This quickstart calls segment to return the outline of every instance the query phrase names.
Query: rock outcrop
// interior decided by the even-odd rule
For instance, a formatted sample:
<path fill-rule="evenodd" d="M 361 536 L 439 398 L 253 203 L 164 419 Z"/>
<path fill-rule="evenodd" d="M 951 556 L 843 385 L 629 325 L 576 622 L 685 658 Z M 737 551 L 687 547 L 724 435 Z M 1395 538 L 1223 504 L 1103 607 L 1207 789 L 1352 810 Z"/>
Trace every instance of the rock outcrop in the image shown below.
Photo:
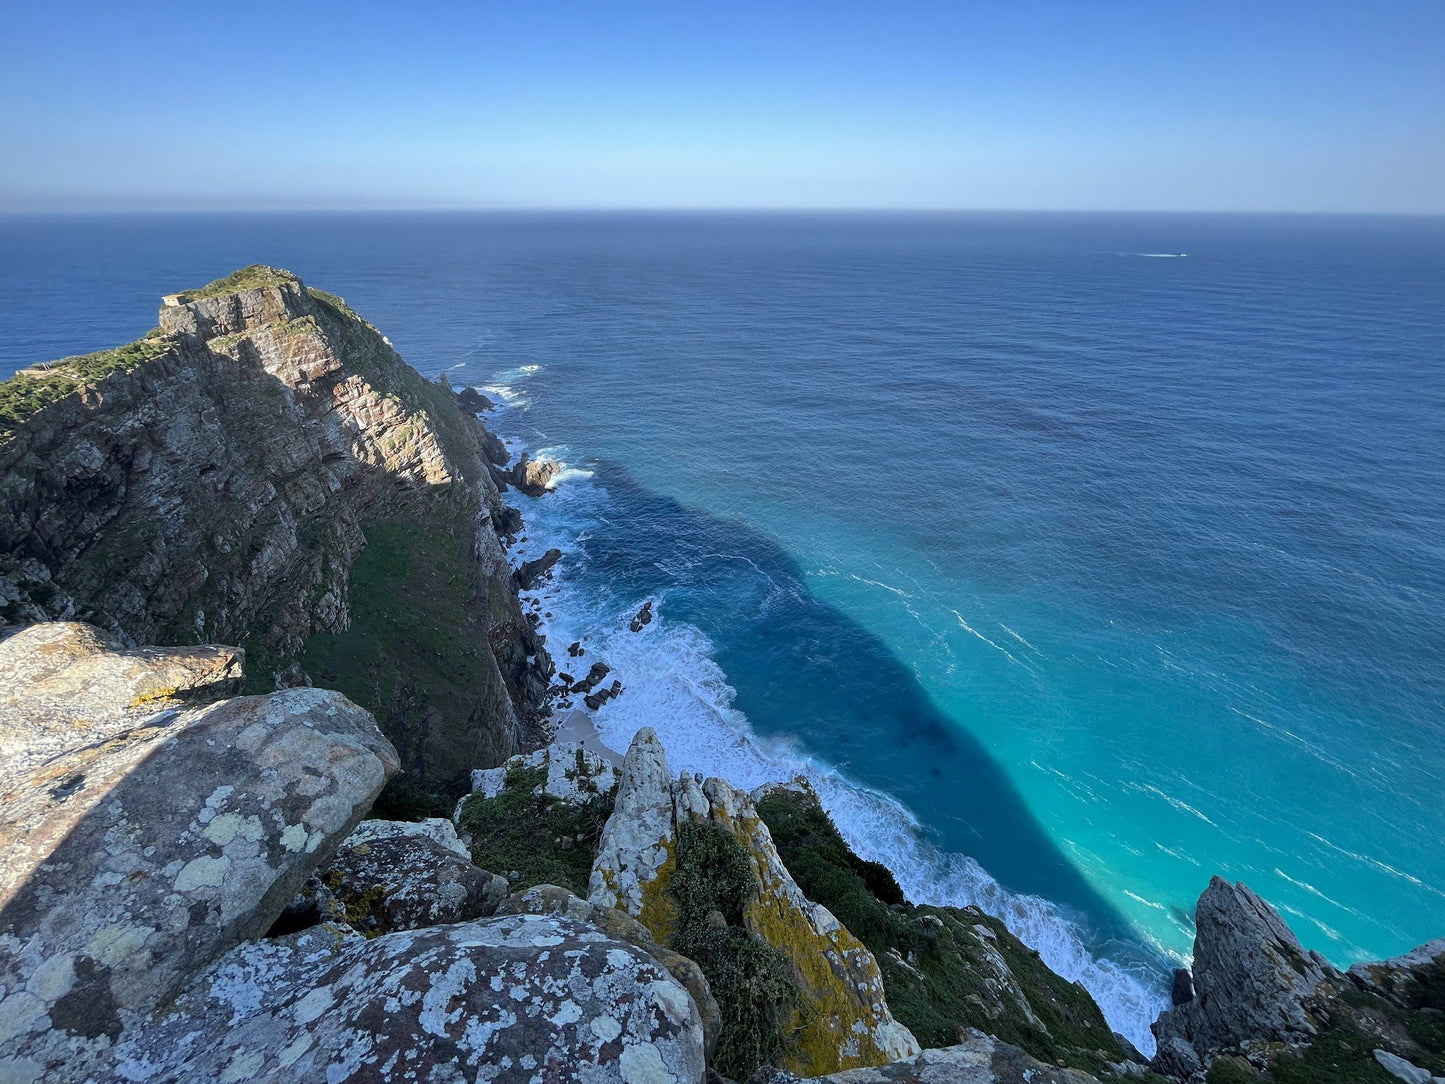
<path fill-rule="evenodd" d="M 1163 1013 L 1152 1027 L 1159 1041 L 1153 1067 L 1169 1076 L 1186 1081 L 1353 1081 L 1445 1077 L 1445 941 L 1433 942 L 1392 960 L 1356 965 L 1342 974 L 1316 953 L 1305 950 L 1273 908 L 1245 886 L 1214 877 L 1197 906 L 1193 997 Z"/>
<path fill-rule="evenodd" d="M 237 653 L 219 647 L 170 653 L 120 648 L 84 625 L 34 626 L 0 643 L 0 788 L 5 798 L 0 830 L 0 1077 L 51 1074 L 78 1078 L 106 1062 L 122 1031 L 141 1025 L 197 972 L 235 944 L 263 935 L 312 870 L 359 821 L 397 766 L 395 754 L 368 714 L 337 693 L 301 688 L 191 707 L 180 696 L 213 685 L 203 680 L 182 691 L 155 687 L 180 675 L 226 673 Z"/>
<path fill-rule="evenodd" d="M 385 337 L 335 296 L 309 288 L 289 272 L 255 266 L 197 291 L 166 297 L 158 331 L 137 344 L 22 372 L 0 389 L 0 626 L 78 617 L 129 644 L 227 642 L 245 645 L 250 692 L 309 683 L 338 688 L 377 716 L 415 786 L 459 792 L 469 769 L 505 760 L 535 725 L 551 671 L 539 638 L 523 617 L 494 525 L 505 513 L 486 466 L 492 438 L 450 391 L 423 378 L 403 362 Z"/>
<path fill-rule="evenodd" d="M 1318 954 L 1307 952 L 1275 911 L 1241 882 L 1233 884 L 1215 876 L 1197 903 L 1193 998 L 1163 1014 L 1154 1027 L 1157 1039 L 1181 1039 L 1203 1052 L 1233 1048 L 1250 1039 L 1285 1043 L 1311 1039 L 1318 1031 L 1318 1023 L 1307 1007 L 1322 984 L 1339 984 L 1340 974 Z"/>
<path fill-rule="evenodd" d="M 851 1067 L 881 1064 L 918 1053 L 918 1042 L 889 1012 L 879 968 L 872 955 L 825 908 L 807 899 L 788 873 L 750 799 L 718 778 L 700 782 L 686 774 L 673 781 L 667 767 L 665 753 L 653 730 L 639 730 L 626 756 L 612 816 L 602 834 L 590 880 L 590 901 L 637 917 L 658 942 L 693 956 L 694 946 L 705 973 L 710 966 L 734 976 L 751 943 L 767 946 L 771 957 L 760 962 L 756 977 L 790 985 L 793 998 L 780 997 L 777 1007 L 787 1039 L 778 1050 L 787 1068 L 810 1076 Z M 738 1057 L 735 1023 L 760 1008 L 738 1003 L 743 990 L 712 984 L 726 1020 L 721 1043 L 725 1052 Z"/>
<path fill-rule="evenodd" d="M 539 498 L 551 489 L 562 467 L 555 461 L 548 459 L 532 459 L 529 455 L 524 453 L 507 476 L 508 481 L 524 494 Z"/>

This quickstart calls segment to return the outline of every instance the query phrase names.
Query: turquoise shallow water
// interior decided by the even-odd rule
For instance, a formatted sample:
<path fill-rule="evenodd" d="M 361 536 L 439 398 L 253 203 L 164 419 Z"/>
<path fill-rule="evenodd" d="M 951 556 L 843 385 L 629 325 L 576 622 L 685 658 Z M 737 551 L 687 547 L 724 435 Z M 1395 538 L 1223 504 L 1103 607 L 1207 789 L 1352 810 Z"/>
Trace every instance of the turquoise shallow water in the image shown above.
<path fill-rule="evenodd" d="M 3 362 L 12 366 L 129 339 L 149 326 L 157 296 L 260 259 L 347 296 L 422 371 L 475 381 L 509 403 L 494 424 L 515 444 L 550 449 L 573 468 L 556 494 L 530 503 L 529 549 L 560 542 L 569 554 L 548 596 L 554 641 L 589 635 L 629 688 L 598 715 L 602 732 L 619 745 L 642 722 L 658 726 L 677 765 L 724 772 L 744 782 L 810 771 L 858 849 L 891 862 L 911 895 L 980 903 L 1004 914 L 1063 971 L 1086 980 L 1119 1028 L 1142 1043 L 1170 958 L 1189 952 L 1191 906 L 1212 872 L 1243 879 L 1279 906 L 1306 944 L 1340 963 L 1397 952 L 1445 932 L 1445 576 L 1441 562 L 1445 520 L 1445 227 L 1440 220 L 1094 216 L 813 217 L 423 217 L 25 220 L 0 223 Z M 624 623 L 644 598 L 657 599 L 661 618 L 638 637 Z"/>

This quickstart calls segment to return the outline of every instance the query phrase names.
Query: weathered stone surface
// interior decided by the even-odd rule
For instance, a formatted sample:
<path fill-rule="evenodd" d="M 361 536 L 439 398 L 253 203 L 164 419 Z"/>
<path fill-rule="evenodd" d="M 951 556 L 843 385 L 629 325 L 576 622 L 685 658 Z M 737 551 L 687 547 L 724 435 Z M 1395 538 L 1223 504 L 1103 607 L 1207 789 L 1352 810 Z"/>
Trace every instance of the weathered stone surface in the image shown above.
<path fill-rule="evenodd" d="M 288 908 L 289 926 L 294 929 L 328 920 L 343 922 L 366 936 L 475 919 L 493 914 L 509 894 L 506 879 L 476 867 L 449 821 L 402 822 L 365 820 L 338 848 L 330 860 L 321 864 Z"/>
<path fill-rule="evenodd" d="M 115 651 L 91 630 L 67 626 L 28 630 L 0 644 L 0 675 L 28 674 L 24 686 L 8 685 L 0 716 L 0 789 L 5 795 L 0 827 L 0 1071 L 24 1080 L 23 1066 L 79 1079 L 106 1060 L 114 1039 L 176 993 L 188 978 L 238 942 L 265 932 L 314 866 L 360 819 L 397 765 L 394 751 L 367 714 L 338 693 L 301 689 L 192 707 L 173 704 L 158 712 L 155 682 L 136 669 L 149 660 L 158 675 L 227 673 L 226 650 L 164 652 Z M 78 680 L 54 662 L 69 662 L 84 674 L 113 676 L 74 702 L 90 714 L 69 713 L 62 692 Z M 69 731 L 69 746 L 58 748 L 58 736 Z M 106 691 L 119 693 L 121 701 L 107 704 Z"/>
<path fill-rule="evenodd" d="M 1435 1084 L 1445 1078 L 1434 1076 L 1428 1071 L 1394 1054 L 1382 1049 L 1375 1049 L 1372 1056 L 1380 1066 L 1393 1076 L 1407 1084 Z"/>
<path fill-rule="evenodd" d="M 1441 985 L 1441 980 L 1445 980 L 1445 939 L 1437 939 L 1401 955 L 1382 961 L 1354 964 L 1347 973 L 1349 978 L 1366 990 L 1407 1003 L 1422 1003 L 1428 987 Z"/>
<path fill-rule="evenodd" d="M 649 727 L 636 734 L 623 765 L 614 812 L 605 829 L 594 864 L 589 899 L 600 906 L 617 908 L 640 919 L 658 941 L 666 945 L 674 931 L 679 913 L 669 888 L 676 865 L 679 826 L 691 819 L 709 823 L 733 835 L 745 848 L 760 890 L 744 907 L 742 921 L 748 932 L 781 953 L 801 996 L 788 1050 L 789 1068 L 810 1075 L 886 1062 L 919 1052 L 913 1036 L 889 1012 L 876 959 L 824 908 L 807 900 L 785 868 L 749 797 L 716 778 L 701 784 L 686 774 L 675 782 L 669 776 L 664 748 Z"/>
<path fill-rule="evenodd" d="M 520 612 L 508 562 L 491 519 L 504 507 L 487 469 L 490 440 L 480 421 L 458 409 L 455 395 L 407 367 L 383 335 L 344 304 L 284 271 L 256 267 L 204 290 L 169 298 L 161 311 L 162 334 L 147 342 L 146 361 L 82 384 L 0 434 L 0 627 L 86 614 L 87 620 L 130 644 L 228 642 L 246 646 L 251 692 L 311 682 L 342 688 L 371 711 L 395 743 L 412 783 L 437 790 L 455 786 L 476 765 L 500 762 L 537 729 L 547 688 L 545 650 Z M 445 550 L 471 582 L 448 582 L 446 592 L 413 591 L 409 604 L 450 627 L 456 654 L 438 662 L 436 652 L 408 654 L 391 627 L 372 628 L 365 674 L 314 673 L 300 661 L 310 636 L 347 634 L 353 622 L 353 567 L 377 528 L 400 523 L 422 528 L 433 550 Z M 443 688 L 460 661 L 468 665 L 461 687 Z"/>
<path fill-rule="evenodd" d="M 559 463 L 548 459 L 534 460 L 528 454 L 523 454 L 509 475 L 509 480 L 520 491 L 530 496 L 538 497 L 549 491 L 561 469 Z"/>
<path fill-rule="evenodd" d="M 518 754 L 497 768 L 473 771 L 472 776 L 473 793 L 488 798 L 496 798 L 504 789 L 509 773 L 538 768 L 545 769 L 545 778 L 534 793 L 545 794 L 571 804 L 580 805 L 616 789 L 618 776 L 613 764 L 577 742 L 558 742 L 527 754 Z"/>
<path fill-rule="evenodd" d="M 522 913 L 564 915 L 597 928 L 609 936 L 636 946 L 655 958 L 686 988 L 697 1006 L 704 1031 L 706 1052 L 710 1058 L 723 1024 L 722 1014 L 705 976 L 696 962 L 657 942 L 641 922 L 619 910 L 583 900 L 565 889 L 554 885 L 538 885 L 512 895 L 500 909 L 500 913 Z"/>
<path fill-rule="evenodd" d="M 430 1084 L 527 1084 L 538 1079 L 596 1084 L 695 1084 L 703 1076 L 703 1035 L 694 1004 L 686 991 L 649 954 L 567 918 L 526 914 L 385 935 L 368 941 L 343 927 L 331 926 L 237 948 L 217 963 L 161 1017 L 121 1042 L 121 1078 L 158 1084 L 198 1080 L 303 1082 L 424 1081 Z"/>
<path fill-rule="evenodd" d="M 1212 1051 L 1230 1048 L 1250 1039 L 1280 1042 L 1307 1040 L 1316 1034 L 1317 1022 L 1307 1006 L 1323 983 L 1327 993 L 1342 977 L 1320 954 L 1306 951 L 1275 910 L 1242 883 L 1232 884 L 1215 876 L 1197 904 L 1193 999 L 1162 1014 L 1152 1028 L 1160 1041 L 1173 1037 L 1188 1042 L 1203 1059 Z"/>
<path fill-rule="evenodd" d="M 909 1058 L 874 1067 L 853 1069 L 810 1079 L 829 1084 L 1098 1084 L 1097 1078 L 1082 1071 L 1040 1063 L 1018 1048 L 1004 1043 L 975 1030 L 970 1030 L 961 1044 L 945 1048 L 927 1049 Z M 799 1078 L 791 1073 L 775 1072 L 755 1076 L 748 1084 L 798 1084 Z"/>

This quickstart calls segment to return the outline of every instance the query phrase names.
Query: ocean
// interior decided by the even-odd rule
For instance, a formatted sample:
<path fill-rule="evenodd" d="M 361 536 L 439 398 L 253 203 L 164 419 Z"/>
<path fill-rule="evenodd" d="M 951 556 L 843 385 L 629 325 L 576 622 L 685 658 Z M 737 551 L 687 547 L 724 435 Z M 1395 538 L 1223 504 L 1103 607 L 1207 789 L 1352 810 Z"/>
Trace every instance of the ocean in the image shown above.
<path fill-rule="evenodd" d="M 595 716 L 603 740 L 622 750 L 639 725 L 658 729 L 673 767 L 724 775 L 741 786 L 806 774 L 857 851 L 887 863 L 915 901 L 978 905 L 1005 918 L 1056 970 L 1089 986 L 1114 1026 L 1147 1052 L 1172 965 L 1189 958 L 1193 904 L 1213 873 L 1244 881 L 1277 906 L 1305 944 L 1340 964 L 1402 952 L 1445 931 L 1445 219 L 1154 215 L 314 215 L 0 218 L 0 377 L 25 364 L 129 341 L 153 325 L 159 297 L 257 261 L 285 267 L 349 300 L 423 373 L 479 387 L 500 404 L 489 422 L 515 449 L 551 455 L 568 465 L 556 492 L 534 500 L 510 494 L 528 517 L 523 556 L 557 545 L 566 556 L 543 594 L 548 642 L 564 671 L 573 639 L 613 666 L 627 690 Z M 649 599 L 659 618 L 637 634 L 627 621 Z"/>

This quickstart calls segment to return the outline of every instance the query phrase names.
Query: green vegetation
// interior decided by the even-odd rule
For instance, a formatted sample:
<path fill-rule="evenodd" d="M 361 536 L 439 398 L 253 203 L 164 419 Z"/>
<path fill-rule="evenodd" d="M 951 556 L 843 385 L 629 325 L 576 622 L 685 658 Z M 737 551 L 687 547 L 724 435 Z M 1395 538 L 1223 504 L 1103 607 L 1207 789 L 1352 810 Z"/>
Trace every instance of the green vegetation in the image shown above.
<path fill-rule="evenodd" d="M 384 522 L 366 529 L 366 546 L 351 569 L 349 588 L 350 629 L 340 634 L 316 633 L 307 639 L 299 661 L 316 686 L 337 689 L 373 713 L 407 764 L 444 760 L 454 765 L 449 774 L 413 775 L 406 782 L 434 796 L 465 793 L 469 769 L 478 764 L 497 763 L 511 751 L 493 721 L 505 717 L 505 691 L 487 644 L 487 629 L 472 609 L 479 573 L 472 555 L 473 529 L 465 508 L 450 514 L 441 508 L 422 522 Z M 425 801 L 413 790 L 411 802 Z"/>
<path fill-rule="evenodd" d="M 1272 1066 L 1268 1079 L 1278 1084 L 1398 1084 L 1396 1078 L 1381 1067 L 1372 1055 L 1379 1043 L 1348 1023 L 1338 1023 L 1325 1028 L 1311 1045 L 1300 1055 L 1284 1054 Z"/>
<path fill-rule="evenodd" d="M 149 337 L 111 349 L 51 362 L 25 370 L 0 385 L 0 439 L 44 408 L 84 386 L 92 385 L 114 373 L 131 371 L 172 351 L 172 340 L 162 337 Z"/>
<path fill-rule="evenodd" d="M 1206 1077 L 1206 1084 L 1260 1084 L 1263 1079 L 1244 1060 L 1234 1057 L 1226 1057 L 1215 1061 L 1211 1066 Z"/>
<path fill-rule="evenodd" d="M 958 1043 L 961 1029 L 971 1026 L 1021 1047 L 1042 1060 L 1098 1071 L 1105 1061 L 1120 1061 L 1124 1055 L 1091 995 L 1054 973 L 998 920 L 972 908 L 910 907 L 887 869 L 857 858 L 812 795 L 777 789 L 757 805 L 794 880 L 809 898 L 824 905 L 873 953 L 881 968 L 890 1009 L 927 1048 Z M 1001 955 L 1042 1029 L 1031 1023 L 1008 989 L 1001 987 L 989 957 Z"/>
<path fill-rule="evenodd" d="M 176 295 L 182 303 L 233 293 L 244 290 L 280 285 L 298 281 L 291 272 L 258 264 L 249 266 L 194 290 L 184 291 Z"/>
<path fill-rule="evenodd" d="M 701 966 L 725 1021 L 711 1063 L 717 1072 L 734 1079 L 745 1079 L 762 1064 L 777 1064 L 788 1037 L 786 1026 L 798 1007 L 799 996 L 782 955 L 764 941 L 750 936 L 742 924 L 744 906 L 760 891 L 747 849 L 733 834 L 714 825 L 693 821 L 684 824 L 677 835 L 676 868 L 669 887 L 678 905 L 678 923 L 669 945 Z"/>
<path fill-rule="evenodd" d="M 604 826 L 613 809 L 613 794 L 599 794 L 578 806 L 534 791 L 545 782 L 546 768 L 514 768 L 508 771 L 502 791 L 494 799 L 475 795 L 463 801 L 458 824 L 472 836 L 471 850 L 474 863 L 484 869 L 508 877 L 513 892 L 540 884 L 556 884 L 585 899 L 593 860 Z"/>

